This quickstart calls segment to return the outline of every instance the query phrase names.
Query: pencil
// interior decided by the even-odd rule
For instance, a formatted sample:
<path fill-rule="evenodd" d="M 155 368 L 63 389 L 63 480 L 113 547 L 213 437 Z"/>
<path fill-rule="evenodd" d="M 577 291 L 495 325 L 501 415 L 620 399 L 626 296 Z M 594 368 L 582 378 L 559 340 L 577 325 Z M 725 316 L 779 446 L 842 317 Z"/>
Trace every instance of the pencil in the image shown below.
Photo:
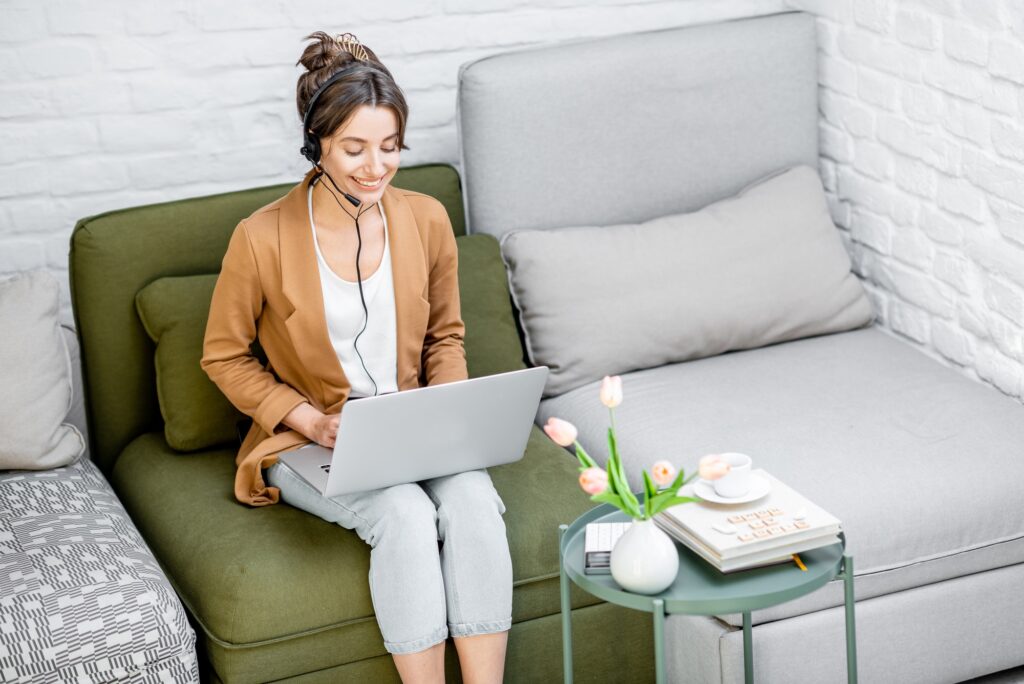
<path fill-rule="evenodd" d="M 807 568 L 802 561 L 798 554 L 793 554 L 792 557 L 794 561 L 801 571 L 807 571 Z"/>

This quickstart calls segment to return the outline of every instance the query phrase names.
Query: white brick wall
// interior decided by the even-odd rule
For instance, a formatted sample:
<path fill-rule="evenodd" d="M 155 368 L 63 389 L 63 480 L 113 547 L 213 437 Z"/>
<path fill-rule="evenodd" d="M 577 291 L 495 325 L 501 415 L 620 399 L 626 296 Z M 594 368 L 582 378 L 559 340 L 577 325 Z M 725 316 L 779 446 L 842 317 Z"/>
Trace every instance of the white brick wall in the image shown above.
<path fill-rule="evenodd" d="M 1020 399 L 1024 395 L 1024 111 L 1024 4 L 1019 0 L 786 0 L 789 6 L 818 14 L 822 171 L 836 223 L 844 232 L 858 273 L 864 278 L 883 325 L 939 359 Z"/>
<path fill-rule="evenodd" d="M 39 267 L 51 268 L 66 285 L 68 240 L 77 218 L 127 206 L 296 180 L 304 171 L 294 93 L 303 36 L 319 28 L 332 32 L 352 31 L 373 48 L 392 71 L 411 103 L 406 164 L 437 161 L 456 163 L 455 88 L 459 64 L 495 52 L 529 45 L 771 13 L 785 9 L 785 0 L 554 0 L 391 0 L 360 3 L 314 0 L 304 2 L 201 0 L 0 0 L 0 273 Z M 70 318 L 66 286 L 63 316 Z"/>
<path fill-rule="evenodd" d="M 243 5 L 225 0 L 1 0 L 0 5 L 0 272 L 48 267 L 65 283 L 65 317 L 69 318 L 66 289 L 68 239 L 75 220 L 85 215 L 127 206 L 295 180 L 303 170 L 293 95 L 302 36 L 314 30 L 353 31 L 378 52 L 406 91 L 411 109 L 407 164 L 432 161 L 456 162 L 454 111 L 456 68 L 465 61 L 516 47 L 775 12 L 790 6 L 818 14 L 822 171 L 834 217 L 884 325 L 939 358 L 1017 397 L 1024 391 L 1024 128 L 1024 16 L 1020 0 L 613 0 L 390 0 L 373 4 L 312 0 L 299 4 L 257 0 Z"/>

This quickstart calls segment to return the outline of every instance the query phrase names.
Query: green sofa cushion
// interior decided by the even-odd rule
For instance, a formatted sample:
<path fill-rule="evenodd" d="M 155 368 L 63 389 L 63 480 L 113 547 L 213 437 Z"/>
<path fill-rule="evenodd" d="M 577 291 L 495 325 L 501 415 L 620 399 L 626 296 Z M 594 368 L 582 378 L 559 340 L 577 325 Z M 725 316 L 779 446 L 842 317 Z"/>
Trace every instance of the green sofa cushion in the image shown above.
<path fill-rule="evenodd" d="M 385 654 L 368 587 L 369 547 L 354 533 L 285 504 L 256 508 L 245 507 L 232 499 L 233 449 L 206 450 L 184 458 L 168 446 L 159 432 L 141 436 L 131 443 L 118 460 L 111 479 L 123 502 L 205 635 L 207 651 L 221 678 L 243 681 L 271 680 Z M 514 584 L 513 619 L 515 624 L 559 612 L 558 523 L 569 523 L 592 505 L 576 484 L 576 460 L 534 427 L 523 460 L 489 470 L 506 507 L 505 520 L 513 565 Z M 573 588 L 573 606 L 591 605 L 598 600 Z"/>
<path fill-rule="evenodd" d="M 597 683 L 620 682 L 643 684 L 655 681 L 651 617 L 648 613 L 605 603 L 574 609 L 572 620 L 575 681 Z M 531 684 L 562 681 L 561 616 L 556 614 L 516 623 L 511 630 L 505 664 L 504 684 Z M 340 682 L 371 682 L 375 684 L 402 684 L 390 655 L 381 655 L 277 680 L 281 683 L 300 684 L 336 684 Z M 454 684 L 463 682 L 455 649 L 449 643 L 445 650 L 445 681 Z M 200 673 L 201 681 L 222 684 L 222 680 L 212 669 Z"/>
<path fill-rule="evenodd" d="M 167 443 L 174 449 L 187 452 L 237 441 L 236 422 L 244 417 L 226 398 L 200 367 L 203 341 L 216 274 L 159 278 L 143 288 L 136 297 L 136 308 L 147 334 L 155 344 L 156 389 Z M 525 367 L 511 307 L 507 281 L 497 241 L 490 235 L 458 236 L 460 292 L 466 335 L 467 362 L 471 378 Z"/>
<path fill-rule="evenodd" d="M 143 288 L 136 297 L 136 306 L 141 320 L 149 336 L 155 344 L 156 386 L 166 441 L 173 448 L 180 451 L 192 451 L 221 444 L 237 442 L 236 422 L 244 417 L 226 398 L 199 366 L 211 298 L 217 275 L 205 275 L 161 278 Z"/>
<path fill-rule="evenodd" d="M 493 236 L 481 234 L 457 238 L 459 266 L 458 270 L 462 316 L 466 327 L 465 342 L 468 372 L 470 377 L 477 377 L 526 368 L 511 303 L 505 268 L 501 259 L 499 243 Z"/>
<path fill-rule="evenodd" d="M 157 395 L 153 344 L 143 327 L 135 308 L 135 297 L 140 290 L 158 278 L 217 273 L 230 236 L 238 222 L 260 207 L 280 198 L 293 184 L 286 184 L 119 210 L 79 220 L 72 236 L 69 269 L 74 317 L 81 344 L 84 381 L 90 429 L 90 454 L 105 472 L 109 472 L 118 455 L 131 440 L 144 433 L 163 429 Z M 452 166 L 435 164 L 400 169 L 393 180 L 395 186 L 431 194 L 445 204 L 457 236 L 465 232 L 459 179 Z"/>

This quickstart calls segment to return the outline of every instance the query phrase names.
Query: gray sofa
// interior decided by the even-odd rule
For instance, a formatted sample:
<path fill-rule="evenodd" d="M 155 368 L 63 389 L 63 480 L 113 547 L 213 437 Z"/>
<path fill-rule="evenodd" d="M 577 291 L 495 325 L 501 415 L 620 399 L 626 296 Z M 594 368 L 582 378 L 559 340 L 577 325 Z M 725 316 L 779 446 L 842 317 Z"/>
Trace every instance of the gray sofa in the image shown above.
<path fill-rule="evenodd" d="M 62 467 L 40 471 L 14 470 L 0 471 L 0 682 L 95 682 L 178 683 L 199 682 L 194 635 L 181 604 L 164 573 L 101 472 L 85 452 L 78 461 Z M 66 327 L 62 331 L 71 354 L 73 374 L 73 403 L 66 420 L 87 436 L 77 337 Z"/>
<path fill-rule="evenodd" d="M 855 560 L 859 667 L 862 682 L 956 682 L 1024 664 L 1024 591 L 1024 512 L 1019 492 L 1024 473 L 1024 406 L 994 389 L 971 381 L 874 325 L 624 373 L 625 401 L 616 414 L 619 447 L 636 490 L 640 469 L 671 453 L 686 466 L 707 452 L 744 451 L 771 473 L 841 518 Z M 574 43 L 487 57 L 464 66 L 459 76 L 458 121 L 469 232 L 501 236 L 513 231 L 634 223 L 705 207 L 782 168 L 818 163 L 815 19 L 800 12 Z M 829 682 L 845 680 L 843 586 L 835 582 L 805 598 L 754 614 L 755 679 L 760 682 Z M 740 615 L 712 617 L 671 616 L 665 633 L 671 681 L 738 682 L 744 674 Z M 603 461 L 607 410 L 596 401 L 599 377 L 542 401 L 538 423 L 554 415 L 577 424 L 584 447 Z M 566 278 L 581 268 L 566 254 Z"/>

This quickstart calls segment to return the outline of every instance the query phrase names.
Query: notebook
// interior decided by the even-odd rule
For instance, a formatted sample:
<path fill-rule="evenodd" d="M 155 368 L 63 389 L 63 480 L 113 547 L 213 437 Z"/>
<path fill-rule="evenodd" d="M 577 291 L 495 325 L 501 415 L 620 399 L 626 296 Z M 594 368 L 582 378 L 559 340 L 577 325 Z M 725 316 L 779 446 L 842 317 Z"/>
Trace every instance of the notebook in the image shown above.
<path fill-rule="evenodd" d="M 767 479 L 770 485 L 769 495 L 755 501 L 741 504 L 718 504 L 704 501 L 673 506 L 655 516 L 655 523 L 675 539 L 688 547 L 722 572 L 732 572 L 791 560 L 792 554 L 838 543 L 841 524 L 838 519 L 763 470 L 756 470 L 751 473 Z M 680 495 L 692 495 L 692 484 L 680 490 Z"/>

